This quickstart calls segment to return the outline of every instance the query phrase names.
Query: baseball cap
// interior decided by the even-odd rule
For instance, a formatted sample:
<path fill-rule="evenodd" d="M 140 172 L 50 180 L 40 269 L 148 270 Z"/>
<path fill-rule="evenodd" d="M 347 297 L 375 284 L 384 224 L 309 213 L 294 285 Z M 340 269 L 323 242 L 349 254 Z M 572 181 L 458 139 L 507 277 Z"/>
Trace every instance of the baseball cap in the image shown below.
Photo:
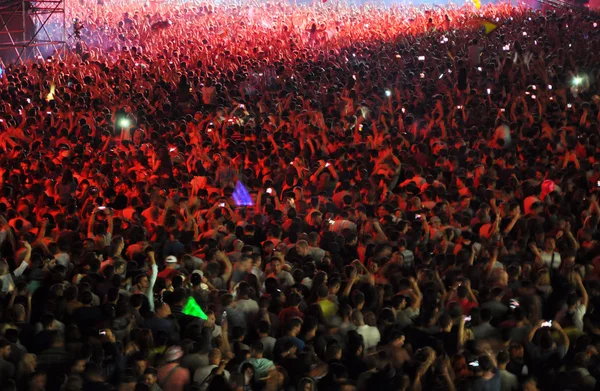
<path fill-rule="evenodd" d="M 178 262 L 176 257 L 171 255 L 169 256 L 167 256 L 165 260 L 165 263 L 176 263 Z"/>

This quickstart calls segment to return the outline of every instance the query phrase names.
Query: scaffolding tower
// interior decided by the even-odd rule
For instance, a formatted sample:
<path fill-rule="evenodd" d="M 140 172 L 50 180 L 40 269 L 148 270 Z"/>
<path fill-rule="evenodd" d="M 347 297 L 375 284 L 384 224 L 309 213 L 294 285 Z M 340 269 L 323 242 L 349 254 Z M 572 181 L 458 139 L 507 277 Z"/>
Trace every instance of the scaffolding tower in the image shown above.
<path fill-rule="evenodd" d="M 4 62 L 21 63 L 28 59 L 43 57 L 50 55 L 59 56 L 65 51 L 66 41 L 65 0 L 40 0 L 36 1 L 18 0 L 0 0 L 0 54 Z"/>

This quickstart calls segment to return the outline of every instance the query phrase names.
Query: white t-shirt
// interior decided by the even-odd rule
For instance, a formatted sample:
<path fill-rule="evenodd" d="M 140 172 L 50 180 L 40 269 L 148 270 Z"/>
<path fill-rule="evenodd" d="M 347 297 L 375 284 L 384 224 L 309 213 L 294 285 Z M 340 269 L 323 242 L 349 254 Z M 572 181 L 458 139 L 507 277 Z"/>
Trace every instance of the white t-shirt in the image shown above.
<path fill-rule="evenodd" d="M 259 311 L 259 307 L 256 301 L 251 299 L 241 299 L 235 302 L 235 308 L 238 310 L 242 311 L 246 317 L 247 319 L 249 315 L 253 315 L 255 314 Z"/>
<path fill-rule="evenodd" d="M 541 252 L 542 263 L 546 266 L 553 269 L 557 269 L 560 268 L 561 262 L 561 257 L 559 253 L 557 252 L 549 253 L 545 251 Z"/>
<path fill-rule="evenodd" d="M 199 385 L 203 383 L 200 387 L 200 390 L 205 391 L 208 387 L 210 383 L 210 378 L 208 381 L 204 381 L 212 374 L 213 369 L 217 368 L 217 365 L 209 365 L 202 368 L 197 369 L 194 375 L 193 379 L 194 383 Z M 224 370 L 223 373 L 225 380 L 229 381 L 230 377 L 230 373 L 226 370 Z"/>
<path fill-rule="evenodd" d="M 581 303 L 577 305 L 573 314 L 573 321 L 575 326 L 578 330 L 583 331 L 583 318 L 587 311 L 586 306 Z M 565 305 L 559 314 L 558 317 L 560 319 L 566 315 L 568 309 L 566 305 Z"/>
<path fill-rule="evenodd" d="M 364 348 L 366 349 L 373 348 L 377 346 L 381 339 L 380 333 L 377 327 L 370 326 L 366 325 L 358 326 L 356 330 L 362 336 L 365 344 Z"/>

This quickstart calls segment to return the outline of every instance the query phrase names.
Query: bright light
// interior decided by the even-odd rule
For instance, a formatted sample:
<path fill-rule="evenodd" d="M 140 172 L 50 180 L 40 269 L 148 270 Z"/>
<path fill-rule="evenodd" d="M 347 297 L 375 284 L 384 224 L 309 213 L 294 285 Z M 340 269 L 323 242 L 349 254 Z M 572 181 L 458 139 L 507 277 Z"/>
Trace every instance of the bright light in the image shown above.
<path fill-rule="evenodd" d="M 578 76 L 574 77 L 572 82 L 574 86 L 578 86 L 583 82 L 583 78 Z"/>
<path fill-rule="evenodd" d="M 385 94 L 387 97 L 391 97 L 392 94 L 390 90 L 386 90 L 385 93 Z"/>
<path fill-rule="evenodd" d="M 122 118 L 118 120 L 118 125 L 123 128 L 127 128 L 131 125 L 131 121 L 127 118 Z"/>

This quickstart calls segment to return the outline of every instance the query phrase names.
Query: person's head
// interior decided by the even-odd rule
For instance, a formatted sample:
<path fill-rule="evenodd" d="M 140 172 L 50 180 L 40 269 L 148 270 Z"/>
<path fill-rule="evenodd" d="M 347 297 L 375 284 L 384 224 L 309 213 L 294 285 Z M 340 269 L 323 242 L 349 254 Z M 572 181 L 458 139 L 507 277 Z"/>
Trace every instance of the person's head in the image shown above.
<path fill-rule="evenodd" d="M 209 363 L 212 365 L 219 365 L 221 361 L 222 355 L 220 350 L 215 348 L 216 349 L 213 349 L 209 352 L 208 357 Z"/>
<path fill-rule="evenodd" d="M 398 349 L 404 346 L 405 340 L 405 335 L 401 332 L 396 330 L 391 333 L 389 340 L 390 341 L 390 345 L 395 348 Z"/>
<path fill-rule="evenodd" d="M 450 332 L 453 324 L 452 319 L 450 315 L 446 313 L 443 313 L 439 318 L 438 323 L 441 330 L 442 331 L 446 332 Z"/>
<path fill-rule="evenodd" d="M 292 336 L 296 336 L 300 333 L 302 326 L 303 322 L 301 318 L 295 317 L 296 318 L 289 319 L 285 325 L 285 333 L 288 335 Z"/>
<path fill-rule="evenodd" d="M 11 352 L 11 346 L 10 342 L 6 339 L 0 339 L 0 358 L 5 359 L 5 360 L 10 356 Z"/>
<path fill-rule="evenodd" d="M 478 363 L 479 361 L 479 368 L 482 373 L 484 375 L 491 372 L 493 369 L 493 362 L 490 357 L 486 354 L 479 356 Z"/>
<path fill-rule="evenodd" d="M 142 376 L 148 367 L 148 362 L 147 358 L 143 353 L 142 355 L 141 353 L 134 356 L 133 361 L 132 368 L 134 372 L 135 372 L 137 376 Z"/>
<path fill-rule="evenodd" d="M 298 307 L 301 303 L 301 296 L 297 293 L 294 292 L 287 296 L 287 302 L 288 306 L 293 307 Z"/>
<path fill-rule="evenodd" d="M 556 247 L 556 243 L 554 238 L 550 237 L 546 237 L 544 242 L 545 246 L 545 250 L 548 252 L 552 252 L 554 251 Z"/>
<path fill-rule="evenodd" d="M 271 268 L 272 270 L 275 274 L 279 274 L 282 270 L 282 265 L 283 267 L 282 261 L 278 258 L 272 258 L 271 263 Z"/>
<path fill-rule="evenodd" d="M 250 286 L 247 282 L 243 281 L 239 283 L 238 288 L 237 295 L 238 299 L 247 299 L 250 293 Z"/>
<path fill-rule="evenodd" d="M 146 369 L 143 373 L 143 377 L 144 381 L 145 384 L 152 388 L 156 383 L 157 381 L 158 371 L 154 368 L 151 367 Z"/>
<path fill-rule="evenodd" d="M 251 256 L 244 255 L 236 265 L 236 268 L 240 271 L 244 272 L 249 271 L 252 267 L 252 260 Z"/>
<path fill-rule="evenodd" d="M 252 357 L 257 358 L 262 358 L 264 351 L 264 346 L 262 342 L 258 341 L 257 341 L 253 343 L 251 347 L 251 353 Z"/>
<path fill-rule="evenodd" d="M 354 309 L 360 312 L 363 308 L 365 303 L 365 296 L 362 292 L 358 291 L 352 295 L 352 300 Z"/>
<path fill-rule="evenodd" d="M 365 324 L 364 319 L 364 317 L 361 311 L 357 310 L 353 312 L 351 317 L 353 322 L 357 327 L 361 326 Z"/>
<path fill-rule="evenodd" d="M 34 391 L 43 391 L 46 389 L 46 385 L 47 379 L 46 373 L 42 372 L 34 372 L 29 378 L 28 382 L 29 384 L 29 390 Z"/>
<path fill-rule="evenodd" d="M 149 288 L 150 284 L 148 276 L 145 274 L 139 274 L 135 279 L 134 284 L 137 285 L 140 291 L 145 291 Z"/>
<path fill-rule="evenodd" d="M 329 294 L 329 290 L 327 286 L 328 285 L 322 284 L 319 287 L 318 285 L 316 292 L 319 300 L 323 300 L 328 298 Z"/>
<path fill-rule="evenodd" d="M 309 250 L 309 246 L 306 240 L 299 240 L 296 244 L 296 250 L 298 255 L 302 257 L 304 257 L 308 256 Z"/>
<path fill-rule="evenodd" d="M 171 310 L 169 305 L 168 304 L 161 301 L 157 301 L 156 303 L 155 301 L 155 313 L 156 317 L 161 318 L 166 318 L 170 316 L 171 314 Z"/>
<path fill-rule="evenodd" d="M 502 369 L 506 368 L 506 365 L 509 363 L 510 359 L 510 354 L 506 351 L 500 351 L 497 356 L 497 363 L 499 368 Z"/>

